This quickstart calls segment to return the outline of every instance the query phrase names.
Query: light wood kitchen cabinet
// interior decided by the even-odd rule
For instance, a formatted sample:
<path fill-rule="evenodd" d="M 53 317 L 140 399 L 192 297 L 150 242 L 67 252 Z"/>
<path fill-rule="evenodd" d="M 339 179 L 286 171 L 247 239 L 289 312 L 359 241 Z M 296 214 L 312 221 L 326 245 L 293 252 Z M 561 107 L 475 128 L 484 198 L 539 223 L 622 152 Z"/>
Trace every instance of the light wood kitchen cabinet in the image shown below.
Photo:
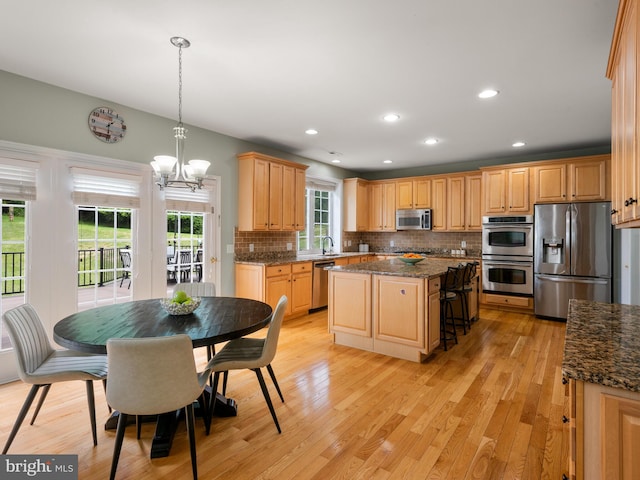
<path fill-rule="evenodd" d="M 532 213 L 532 205 L 530 199 L 530 192 L 529 167 L 512 167 L 514 168 L 490 169 L 484 170 L 482 174 L 482 180 L 484 195 L 484 214 Z"/>
<path fill-rule="evenodd" d="M 238 169 L 238 230 L 243 231 L 265 231 L 304 230 L 304 196 L 306 183 L 305 172 L 308 166 L 295 163 L 254 152 L 246 152 L 237 156 L 239 164 Z"/>
<path fill-rule="evenodd" d="M 435 350 L 440 344 L 441 339 L 440 310 L 440 296 L 441 280 L 439 277 L 434 279 L 429 279 L 428 284 L 427 300 L 428 316 L 426 319 L 427 343 L 429 353 Z"/>
<path fill-rule="evenodd" d="M 354 345 L 370 346 L 372 349 L 371 294 L 371 274 L 346 273 L 335 271 L 329 271 L 329 309 L 328 314 L 331 333 L 343 333 Z"/>
<path fill-rule="evenodd" d="M 465 176 L 465 215 L 466 231 L 482 231 L 482 174 L 474 174 Z"/>
<path fill-rule="evenodd" d="M 431 204 L 431 180 L 425 176 L 418 178 L 410 178 L 398 180 L 396 184 L 396 207 L 399 209 L 423 209 L 430 208 Z"/>
<path fill-rule="evenodd" d="M 373 275 L 373 328 L 374 340 L 401 344 L 417 348 L 425 348 L 425 310 L 424 279 L 379 275 Z"/>
<path fill-rule="evenodd" d="M 370 204 L 369 219 L 369 231 L 396 231 L 395 219 L 396 201 L 396 186 L 395 182 L 375 182 L 369 184 L 369 200 Z"/>
<path fill-rule="evenodd" d="M 249 298 L 268 303 L 274 310 L 281 295 L 286 295 L 289 300 L 284 316 L 291 317 L 306 314 L 312 305 L 312 262 L 297 262 L 285 264 L 273 265 L 236 264 L 235 270 L 236 280 L 236 297 Z"/>
<path fill-rule="evenodd" d="M 640 128 L 638 101 L 640 97 L 638 69 L 640 52 L 639 44 L 640 40 L 639 29 L 638 0 L 620 0 L 607 69 L 607 77 L 612 80 L 612 155 L 611 164 L 612 222 L 620 228 L 640 226 L 640 148 L 638 144 Z"/>
<path fill-rule="evenodd" d="M 628 480 L 640 478 L 640 403 L 640 393 L 576 380 L 569 380 L 570 406 L 570 435 L 571 453 L 569 474 L 570 478 L 586 480 L 603 479 L 621 479 Z"/>
<path fill-rule="evenodd" d="M 432 180 L 432 230 L 437 231 L 445 231 L 447 228 L 447 177 L 437 177 Z"/>
<path fill-rule="evenodd" d="M 465 176 L 449 176 L 447 179 L 446 191 L 447 199 L 446 207 L 447 213 L 447 230 L 451 231 L 462 230 L 466 230 L 465 213 L 466 208 L 465 195 Z"/>
<path fill-rule="evenodd" d="M 609 199 L 609 186 L 607 180 L 609 176 L 609 155 L 582 157 L 568 159 L 558 162 L 546 163 L 533 167 L 534 203 L 558 203 L 580 201 L 604 201 Z"/>
<path fill-rule="evenodd" d="M 369 182 L 359 178 L 350 178 L 343 181 L 343 202 L 344 206 L 343 213 L 343 230 L 353 232 L 363 232 L 368 230 L 369 226 Z"/>

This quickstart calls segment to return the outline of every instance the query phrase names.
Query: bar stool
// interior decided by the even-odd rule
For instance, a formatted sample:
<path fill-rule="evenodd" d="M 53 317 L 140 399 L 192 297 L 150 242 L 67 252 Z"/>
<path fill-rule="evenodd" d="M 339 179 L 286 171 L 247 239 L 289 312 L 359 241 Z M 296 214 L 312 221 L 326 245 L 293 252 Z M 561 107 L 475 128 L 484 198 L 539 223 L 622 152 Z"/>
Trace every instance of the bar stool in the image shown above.
<path fill-rule="evenodd" d="M 463 334 L 466 335 L 467 328 L 471 330 L 471 319 L 469 313 L 469 295 L 472 291 L 471 279 L 475 277 L 477 262 L 470 262 L 464 265 L 460 264 L 458 268 L 461 273 L 458 279 L 458 284 L 452 289 L 458 296 L 460 303 L 460 317 L 455 317 L 456 320 L 460 320 L 463 328 Z"/>
<path fill-rule="evenodd" d="M 449 267 L 445 274 L 445 278 L 440 291 L 440 321 L 441 339 L 445 351 L 448 351 L 447 341 L 453 340 L 456 344 L 458 343 L 457 334 L 455 327 L 455 320 L 453 308 L 453 302 L 457 301 L 458 295 L 455 290 L 459 283 L 459 278 L 461 274 L 461 270 L 455 267 Z"/>

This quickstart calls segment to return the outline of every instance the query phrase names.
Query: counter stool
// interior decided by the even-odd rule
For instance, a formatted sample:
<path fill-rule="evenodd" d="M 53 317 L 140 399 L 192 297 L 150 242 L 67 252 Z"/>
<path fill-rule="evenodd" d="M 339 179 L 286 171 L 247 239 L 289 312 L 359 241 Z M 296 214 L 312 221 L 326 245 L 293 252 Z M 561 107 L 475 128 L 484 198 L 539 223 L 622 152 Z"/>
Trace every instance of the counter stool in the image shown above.
<path fill-rule="evenodd" d="M 458 283 L 452 290 L 457 294 L 460 301 L 460 313 L 461 317 L 456 317 L 455 320 L 460 320 L 463 328 L 463 334 L 466 335 L 467 329 L 471 330 L 471 319 L 469 313 L 469 295 L 472 291 L 471 281 L 475 276 L 477 262 L 470 262 L 464 265 L 459 265 L 458 268 L 461 273 L 458 278 Z"/>
<path fill-rule="evenodd" d="M 453 340 L 456 344 L 458 343 L 457 334 L 455 327 L 455 320 L 453 308 L 453 302 L 457 301 L 458 295 L 455 290 L 459 283 L 459 278 L 461 274 L 461 270 L 455 267 L 449 267 L 445 275 L 444 281 L 442 284 L 440 292 L 440 321 L 441 339 L 445 351 L 448 351 L 447 341 Z"/>

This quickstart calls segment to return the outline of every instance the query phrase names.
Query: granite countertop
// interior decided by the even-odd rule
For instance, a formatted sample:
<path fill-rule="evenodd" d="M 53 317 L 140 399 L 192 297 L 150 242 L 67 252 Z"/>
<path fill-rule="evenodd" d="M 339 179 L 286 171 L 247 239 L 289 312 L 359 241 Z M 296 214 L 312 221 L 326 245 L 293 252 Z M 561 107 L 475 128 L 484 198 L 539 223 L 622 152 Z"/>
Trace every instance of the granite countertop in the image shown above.
<path fill-rule="evenodd" d="M 431 278 L 443 275 L 447 270 L 449 266 L 457 266 L 461 263 L 466 263 L 467 258 L 458 257 L 456 258 L 428 258 L 414 265 L 408 265 L 398 259 L 394 259 L 384 260 L 339 266 L 328 267 L 327 270 L 358 273 L 362 273 L 419 278 Z"/>
<path fill-rule="evenodd" d="M 345 252 L 327 255 L 317 254 L 306 254 L 298 255 L 292 252 L 273 252 L 269 253 L 253 253 L 237 256 L 234 263 L 261 265 L 276 265 L 288 263 L 296 263 L 312 261 L 329 261 L 343 257 L 384 255 L 389 256 L 394 255 L 399 256 L 400 252 Z M 445 259 L 455 261 L 455 265 L 469 261 L 481 260 L 481 256 L 471 255 L 463 256 L 440 252 L 434 252 L 432 253 L 422 253 L 428 259 Z"/>
<path fill-rule="evenodd" d="M 636 392 L 640 392 L 640 306 L 613 304 L 571 299 L 569 304 L 562 371 L 567 378 Z"/>

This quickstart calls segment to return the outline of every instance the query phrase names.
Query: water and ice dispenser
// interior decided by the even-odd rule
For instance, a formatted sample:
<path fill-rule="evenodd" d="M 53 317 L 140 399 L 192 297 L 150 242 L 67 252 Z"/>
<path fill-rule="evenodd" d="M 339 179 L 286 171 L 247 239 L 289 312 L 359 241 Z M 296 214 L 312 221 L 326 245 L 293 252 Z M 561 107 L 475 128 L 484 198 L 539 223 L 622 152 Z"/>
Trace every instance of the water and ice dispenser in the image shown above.
<path fill-rule="evenodd" d="M 565 264 L 565 251 L 564 238 L 543 238 L 542 243 L 542 264 Z"/>

